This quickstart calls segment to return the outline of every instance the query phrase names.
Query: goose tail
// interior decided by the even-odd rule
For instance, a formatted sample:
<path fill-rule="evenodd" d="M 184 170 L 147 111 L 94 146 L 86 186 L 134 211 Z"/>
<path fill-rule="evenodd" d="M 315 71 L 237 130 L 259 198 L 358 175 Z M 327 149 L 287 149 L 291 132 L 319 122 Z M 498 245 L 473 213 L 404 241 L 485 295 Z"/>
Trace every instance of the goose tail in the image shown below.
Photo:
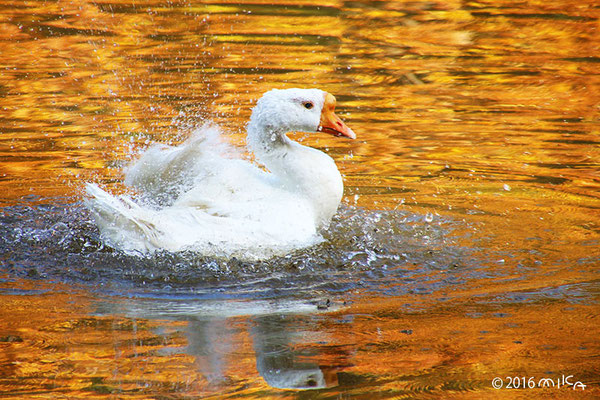
<path fill-rule="evenodd" d="M 118 196 L 113 196 L 95 184 L 87 183 L 85 189 L 87 196 L 83 198 L 85 204 L 91 212 L 93 218 L 100 230 L 102 237 L 112 246 L 123 250 L 128 253 L 134 253 L 154 251 L 159 247 L 160 231 L 152 221 L 151 211 L 144 209 L 128 197 L 124 195 Z"/>

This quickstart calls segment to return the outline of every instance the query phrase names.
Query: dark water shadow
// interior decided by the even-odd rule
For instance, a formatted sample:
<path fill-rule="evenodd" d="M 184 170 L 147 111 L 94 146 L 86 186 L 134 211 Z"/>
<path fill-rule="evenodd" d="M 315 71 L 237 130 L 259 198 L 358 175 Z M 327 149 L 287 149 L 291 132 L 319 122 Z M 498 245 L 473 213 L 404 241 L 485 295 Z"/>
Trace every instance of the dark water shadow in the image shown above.
<path fill-rule="evenodd" d="M 211 259 L 193 252 L 159 252 L 149 255 L 131 256 L 105 246 L 85 207 L 76 199 L 24 199 L 20 203 L 0 209 L 0 256 L 3 261 L 2 271 L 11 277 L 80 286 L 90 291 L 117 296 L 182 300 L 224 300 L 301 299 L 315 303 L 323 298 L 340 297 L 355 290 L 381 295 L 428 294 L 462 282 L 471 274 L 479 276 L 486 271 L 483 263 L 472 255 L 472 249 L 455 245 L 454 230 L 465 223 L 395 210 L 373 211 L 343 205 L 327 231 L 323 232 L 323 243 L 285 256 L 259 262 L 246 262 L 235 259 Z"/>

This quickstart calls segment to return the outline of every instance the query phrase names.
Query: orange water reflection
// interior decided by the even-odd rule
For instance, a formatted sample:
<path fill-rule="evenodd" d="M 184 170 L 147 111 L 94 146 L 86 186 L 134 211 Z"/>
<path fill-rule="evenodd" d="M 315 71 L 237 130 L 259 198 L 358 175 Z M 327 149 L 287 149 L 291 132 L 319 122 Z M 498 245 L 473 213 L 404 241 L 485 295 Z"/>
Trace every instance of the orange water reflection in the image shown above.
<path fill-rule="evenodd" d="M 597 309 L 584 305 L 568 305 L 552 300 L 524 305 L 501 306 L 483 301 L 441 304 L 426 311 L 403 312 L 402 300 L 374 299 L 331 313 L 223 318 L 205 313 L 146 318 L 149 304 L 131 304 L 126 300 L 111 304 L 111 316 L 98 315 L 98 310 L 108 311 L 95 299 L 70 293 L 32 296 L 3 296 L 2 327 L 1 389 L 4 393 L 31 398 L 52 398 L 67 394 L 69 398 L 112 396 L 116 398 L 141 398 L 179 393 L 185 396 L 205 396 L 220 395 L 280 398 L 278 387 L 330 387 L 319 392 L 326 398 L 347 393 L 366 398 L 377 393 L 385 396 L 413 396 L 426 390 L 432 397 L 445 397 L 460 393 L 462 398 L 495 396 L 513 398 L 515 392 L 494 390 L 490 385 L 494 377 L 517 377 L 560 379 L 564 373 L 588 386 L 583 391 L 570 388 L 531 387 L 528 396 L 543 398 L 559 395 L 565 398 L 589 398 L 599 391 L 595 382 L 599 368 L 588 360 L 597 352 L 597 328 L 591 329 L 589 320 L 597 317 Z M 40 311 L 31 315 L 31 307 Z"/>
<path fill-rule="evenodd" d="M 122 190 L 120 167 L 151 141 L 178 142 L 199 120 L 212 119 L 225 128 L 231 141 L 241 146 L 250 107 L 261 94 L 272 87 L 317 86 L 337 95 L 340 114 L 360 136 L 356 142 L 296 134 L 297 139 L 331 153 L 346 178 L 345 203 L 372 209 L 400 209 L 432 217 L 435 225 L 442 217 L 464 222 L 451 239 L 490 265 L 490 275 L 458 284 L 440 293 L 383 297 L 349 292 L 352 302 L 339 310 L 284 318 L 282 322 L 242 314 L 223 320 L 130 313 L 128 301 L 115 300 L 111 310 L 96 314 L 98 299 L 76 288 L 43 287 L 51 292 L 26 292 L 38 283 L 14 278 L 3 268 L 0 333 L 0 394 L 33 398 L 86 397 L 210 396 L 227 391 L 232 396 L 277 397 L 294 395 L 274 389 L 278 378 L 265 377 L 268 362 L 299 363 L 334 386 L 322 392 L 323 397 L 350 395 L 367 398 L 376 390 L 382 398 L 423 393 L 436 397 L 513 397 L 515 392 L 493 390 L 490 383 L 493 376 L 556 376 L 565 372 L 590 385 L 585 393 L 559 390 L 564 398 L 589 398 L 598 393 L 598 314 L 597 267 L 600 263 L 600 163 L 598 8 L 590 2 L 427 1 L 399 2 L 204 2 L 189 0 L 155 2 L 111 0 L 51 2 L 0 0 L 0 198 L 5 206 L 31 194 L 49 198 L 77 195 L 84 181 L 100 181 L 115 191 Z M 259 356 L 271 347 L 290 350 L 284 361 Z M 554 388 L 527 392 L 540 399 L 558 395 Z M 281 333 L 272 343 L 265 326 Z"/>

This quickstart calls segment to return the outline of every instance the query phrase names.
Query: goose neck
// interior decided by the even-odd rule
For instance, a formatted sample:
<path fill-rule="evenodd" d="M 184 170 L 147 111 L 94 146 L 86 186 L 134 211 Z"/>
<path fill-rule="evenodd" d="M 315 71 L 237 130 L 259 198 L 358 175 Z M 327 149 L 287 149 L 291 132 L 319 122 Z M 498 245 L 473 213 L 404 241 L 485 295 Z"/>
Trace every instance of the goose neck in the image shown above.
<path fill-rule="evenodd" d="M 291 145 L 291 140 L 284 134 L 288 133 L 285 129 L 268 124 L 262 124 L 255 120 L 251 120 L 247 128 L 247 135 L 248 145 L 255 155 L 261 162 L 266 163 L 268 158 L 275 154 L 284 152 Z"/>

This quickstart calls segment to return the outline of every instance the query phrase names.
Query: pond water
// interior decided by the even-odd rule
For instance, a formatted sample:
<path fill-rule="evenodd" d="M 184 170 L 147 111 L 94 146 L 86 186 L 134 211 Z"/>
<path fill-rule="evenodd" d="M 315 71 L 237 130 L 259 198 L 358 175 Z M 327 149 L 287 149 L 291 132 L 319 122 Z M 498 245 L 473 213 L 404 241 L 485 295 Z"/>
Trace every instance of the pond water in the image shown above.
<path fill-rule="evenodd" d="M 139 0 L 53 1 L 0 0 L 0 398 L 279 398 L 600 398 L 600 289 L 598 271 L 600 263 L 600 7 L 592 2 L 560 1 L 261 2 L 143 1 Z M 344 177 L 346 195 L 322 244 L 263 262 L 212 259 L 190 252 L 131 256 L 105 246 L 82 201 L 84 182 L 96 182 L 113 193 L 124 193 L 122 168 L 153 142 L 179 144 L 193 129 L 210 120 L 223 128 L 227 141 L 241 148 L 251 107 L 264 91 L 289 87 L 319 87 L 338 97 L 338 113 L 359 136 L 354 142 L 316 134 L 290 134 L 294 139 L 332 155 Z"/>

